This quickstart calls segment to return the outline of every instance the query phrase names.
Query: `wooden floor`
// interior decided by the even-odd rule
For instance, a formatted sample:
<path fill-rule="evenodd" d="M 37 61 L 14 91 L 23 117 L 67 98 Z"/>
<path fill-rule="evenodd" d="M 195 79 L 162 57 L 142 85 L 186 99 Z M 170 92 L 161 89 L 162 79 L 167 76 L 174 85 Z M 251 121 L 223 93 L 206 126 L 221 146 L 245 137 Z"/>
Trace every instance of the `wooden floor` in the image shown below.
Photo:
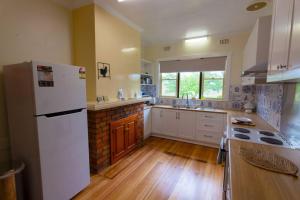
<path fill-rule="evenodd" d="M 215 164 L 217 153 L 216 149 L 159 138 L 151 137 L 145 142 L 145 146 L 131 154 L 131 155 L 112 166 L 109 170 L 112 173 L 119 171 L 113 179 L 107 178 L 102 175 L 93 175 L 90 186 L 76 196 L 74 199 L 79 200 L 101 199 L 110 200 L 125 200 L 144 199 L 163 200 L 167 199 L 198 200 L 222 200 L 223 167 Z"/>

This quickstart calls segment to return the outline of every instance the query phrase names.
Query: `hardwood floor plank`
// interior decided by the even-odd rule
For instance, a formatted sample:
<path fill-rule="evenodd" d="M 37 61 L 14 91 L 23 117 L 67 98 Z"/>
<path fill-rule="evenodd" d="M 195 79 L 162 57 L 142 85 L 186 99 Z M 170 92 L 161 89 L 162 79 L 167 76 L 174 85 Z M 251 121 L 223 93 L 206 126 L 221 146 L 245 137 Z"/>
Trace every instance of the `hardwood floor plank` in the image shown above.
<path fill-rule="evenodd" d="M 112 173 L 114 169 L 118 170 L 122 169 L 116 176 L 111 179 L 106 178 L 100 175 L 92 175 L 91 184 L 74 198 L 76 200 L 92 200 L 97 199 L 102 200 L 147 200 L 145 199 L 162 200 L 166 199 L 179 200 L 185 199 L 190 200 L 207 199 L 215 200 L 222 199 L 223 166 L 214 164 L 217 154 L 217 150 L 213 148 L 205 147 L 197 145 L 174 141 L 160 138 L 151 137 L 145 141 L 145 146 L 136 151 L 131 155 L 120 161 L 111 167 Z M 207 162 L 200 161 L 194 158 L 199 158 L 207 160 Z M 176 153 L 171 155 L 166 152 L 171 151 Z"/>

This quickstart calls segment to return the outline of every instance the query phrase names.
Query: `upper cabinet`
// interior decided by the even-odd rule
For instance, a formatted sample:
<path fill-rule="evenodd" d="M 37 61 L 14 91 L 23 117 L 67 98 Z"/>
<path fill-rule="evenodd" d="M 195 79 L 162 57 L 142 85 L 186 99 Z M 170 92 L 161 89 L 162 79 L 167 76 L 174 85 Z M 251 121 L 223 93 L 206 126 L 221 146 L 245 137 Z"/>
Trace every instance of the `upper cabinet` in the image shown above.
<path fill-rule="evenodd" d="M 300 79 L 300 67 L 299 49 L 300 35 L 299 30 L 300 14 L 300 0 L 274 0 L 272 27 L 270 49 L 269 61 L 268 72 L 268 82 L 275 82 L 280 81 L 284 82 L 299 81 Z"/>
<path fill-rule="evenodd" d="M 293 25 L 291 43 L 290 56 L 289 63 L 289 67 L 292 68 L 300 68 L 300 0 L 295 0 L 294 7 L 294 12 Z"/>
<path fill-rule="evenodd" d="M 268 60 L 269 52 L 269 45 L 271 29 L 272 16 L 263 16 L 265 17 L 260 17 L 257 21 L 249 37 L 244 50 L 243 63 L 243 70 L 244 72 L 251 71 L 267 71 Z"/>

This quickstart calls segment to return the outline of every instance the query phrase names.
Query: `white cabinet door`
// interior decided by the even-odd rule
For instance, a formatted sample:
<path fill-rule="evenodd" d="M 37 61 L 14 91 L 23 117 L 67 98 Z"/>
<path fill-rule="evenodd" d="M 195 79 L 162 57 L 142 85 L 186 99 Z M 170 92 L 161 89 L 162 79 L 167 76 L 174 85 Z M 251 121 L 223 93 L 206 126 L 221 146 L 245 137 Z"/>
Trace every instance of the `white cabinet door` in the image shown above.
<path fill-rule="evenodd" d="M 151 134 L 151 109 L 145 109 L 144 112 L 144 139 L 148 138 Z"/>
<path fill-rule="evenodd" d="M 153 108 L 151 113 L 152 117 L 152 132 L 155 133 L 162 133 L 162 121 L 163 113 L 163 109 L 155 108 Z"/>
<path fill-rule="evenodd" d="M 195 139 L 196 118 L 196 112 L 190 111 L 178 111 L 179 126 L 178 127 L 178 137 L 186 139 L 191 139 L 189 140 Z"/>
<path fill-rule="evenodd" d="M 289 50 L 291 30 L 293 10 L 293 4 L 294 0 L 274 0 L 272 29 L 271 37 L 271 41 L 269 61 L 269 66 L 268 73 L 271 74 L 277 73 L 288 68 L 284 67 L 288 65 L 288 61 Z"/>
<path fill-rule="evenodd" d="M 294 13 L 293 28 L 292 33 L 291 44 L 290 53 L 289 68 L 299 68 L 300 66 L 300 0 L 295 0 Z"/>
<path fill-rule="evenodd" d="M 162 127 L 163 127 L 162 134 L 164 134 L 168 136 L 176 137 L 177 136 L 178 128 L 177 110 L 165 109 L 163 110 Z"/>

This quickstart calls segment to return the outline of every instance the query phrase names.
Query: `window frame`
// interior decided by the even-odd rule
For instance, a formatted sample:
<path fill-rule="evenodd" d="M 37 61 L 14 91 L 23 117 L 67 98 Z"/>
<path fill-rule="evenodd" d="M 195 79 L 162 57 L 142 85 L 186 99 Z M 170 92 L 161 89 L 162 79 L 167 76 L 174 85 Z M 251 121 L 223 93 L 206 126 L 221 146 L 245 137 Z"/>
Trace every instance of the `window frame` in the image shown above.
<path fill-rule="evenodd" d="M 199 78 L 199 98 L 197 99 L 202 100 L 224 100 L 225 79 L 225 69 L 224 71 L 223 78 L 211 78 L 205 79 L 204 77 L 204 73 L 210 71 L 200 71 Z M 204 87 L 204 80 L 220 80 L 223 79 L 223 83 L 222 96 L 221 98 L 205 98 L 203 97 Z M 162 79 L 162 73 L 160 73 L 160 97 L 165 98 L 182 98 L 179 96 L 180 84 L 180 73 L 182 72 L 163 72 L 166 73 L 175 73 L 177 74 L 176 79 L 176 94 L 175 96 L 166 96 L 162 95 L 162 84 L 163 80 L 175 80 L 175 79 Z"/>
<path fill-rule="evenodd" d="M 171 73 L 176 73 L 176 79 L 163 79 L 162 76 L 163 73 L 160 73 L 160 97 L 175 98 L 173 97 L 178 98 L 179 81 L 180 76 L 178 72 L 168 72 Z M 162 84 L 163 80 L 176 80 L 176 92 L 175 96 L 163 96 L 162 93 Z"/>
<path fill-rule="evenodd" d="M 201 73 L 202 78 L 201 82 L 202 80 L 200 87 L 201 85 L 201 99 L 206 100 L 206 99 L 209 100 L 222 100 L 224 99 L 224 95 L 225 81 L 225 71 L 223 71 L 223 78 L 210 78 L 205 79 L 204 72 L 202 72 Z M 204 81 L 207 80 L 221 80 L 223 79 L 223 85 L 222 94 L 221 98 L 205 98 L 203 97 L 204 87 Z M 209 72 L 210 71 L 205 71 L 205 72 Z"/>

